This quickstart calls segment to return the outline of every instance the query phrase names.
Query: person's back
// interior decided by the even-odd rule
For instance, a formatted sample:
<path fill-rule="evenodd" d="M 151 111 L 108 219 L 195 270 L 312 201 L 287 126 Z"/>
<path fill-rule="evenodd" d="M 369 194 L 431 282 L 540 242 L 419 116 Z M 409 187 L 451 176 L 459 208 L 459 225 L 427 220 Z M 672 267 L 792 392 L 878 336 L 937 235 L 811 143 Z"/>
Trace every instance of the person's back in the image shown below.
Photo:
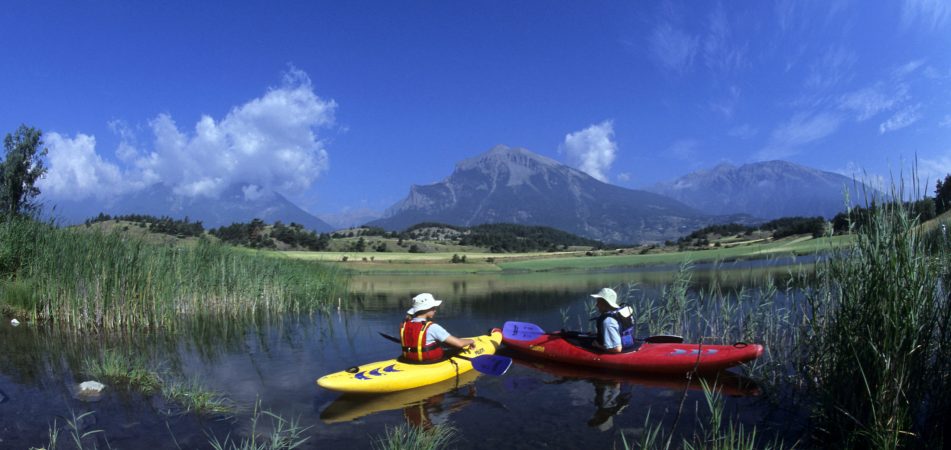
<path fill-rule="evenodd" d="M 441 344 L 445 344 L 462 349 L 474 344 L 474 340 L 456 338 L 449 333 L 441 326 L 431 321 L 436 312 L 436 307 L 441 304 L 443 300 L 436 300 L 430 293 L 422 293 L 413 298 L 414 302 L 413 307 L 407 311 L 407 316 L 400 328 L 400 334 L 403 351 L 402 356 L 405 361 L 422 363 L 437 362 L 443 359 L 446 355 Z"/>
<path fill-rule="evenodd" d="M 610 353 L 620 353 L 634 348 L 633 329 L 633 310 L 627 306 L 623 307 L 617 303 L 617 294 L 613 289 L 604 288 L 597 293 L 590 296 L 597 299 L 597 308 L 601 314 L 597 319 L 597 338 L 594 345 Z"/>

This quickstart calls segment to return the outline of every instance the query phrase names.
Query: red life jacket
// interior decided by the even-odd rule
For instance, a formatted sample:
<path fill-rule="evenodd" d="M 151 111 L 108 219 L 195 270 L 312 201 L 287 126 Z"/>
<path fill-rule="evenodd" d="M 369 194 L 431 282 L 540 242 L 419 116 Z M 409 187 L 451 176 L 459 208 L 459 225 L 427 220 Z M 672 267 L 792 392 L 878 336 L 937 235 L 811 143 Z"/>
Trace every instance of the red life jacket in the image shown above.
<path fill-rule="evenodd" d="M 443 350 L 440 343 L 435 341 L 432 344 L 426 345 L 426 333 L 432 322 L 428 321 L 420 322 L 414 322 L 410 320 L 405 320 L 401 326 L 400 334 L 402 345 L 402 355 L 405 360 L 415 362 L 432 362 L 441 360 L 443 357 Z"/>

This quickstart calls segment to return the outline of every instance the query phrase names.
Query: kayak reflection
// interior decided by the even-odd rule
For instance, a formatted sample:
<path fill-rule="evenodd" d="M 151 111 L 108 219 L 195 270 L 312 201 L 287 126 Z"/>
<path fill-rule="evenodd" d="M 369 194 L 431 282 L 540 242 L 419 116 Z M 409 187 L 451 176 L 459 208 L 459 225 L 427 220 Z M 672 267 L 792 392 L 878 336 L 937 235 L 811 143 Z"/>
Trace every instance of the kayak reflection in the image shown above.
<path fill-rule="evenodd" d="M 458 377 L 418 388 L 383 394 L 343 394 L 324 409 L 319 415 L 322 422 L 329 424 L 351 421 L 375 413 L 402 409 L 408 422 L 417 425 L 426 426 L 441 423 L 447 419 L 450 414 L 459 410 L 475 399 L 476 392 L 473 382 L 481 375 L 475 371 L 461 373 Z"/>
<path fill-rule="evenodd" d="M 655 389 L 666 389 L 679 391 L 703 389 L 702 380 L 709 386 L 718 390 L 724 395 L 733 397 L 756 396 L 761 393 L 760 389 L 752 379 L 729 371 L 723 371 L 715 374 L 696 376 L 689 380 L 683 376 L 670 376 L 666 377 L 614 372 L 576 366 L 531 360 L 514 359 L 515 363 L 553 376 L 553 378 L 543 379 L 532 377 L 512 377 L 505 380 L 505 386 L 510 389 L 523 390 L 548 385 L 570 383 L 581 381 L 589 383 L 593 386 L 595 411 L 586 424 L 603 432 L 613 428 L 613 418 L 623 412 L 629 406 L 635 387 Z"/>

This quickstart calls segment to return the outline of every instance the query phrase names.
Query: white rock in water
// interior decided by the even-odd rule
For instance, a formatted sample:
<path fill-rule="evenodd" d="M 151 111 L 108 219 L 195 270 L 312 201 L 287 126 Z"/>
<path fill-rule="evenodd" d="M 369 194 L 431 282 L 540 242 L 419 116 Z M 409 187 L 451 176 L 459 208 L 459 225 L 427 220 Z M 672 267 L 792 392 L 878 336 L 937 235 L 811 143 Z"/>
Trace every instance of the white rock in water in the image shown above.
<path fill-rule="evenodd" d="M 12 319 L 10 323 L 11 323 L 11 325 L 15 327 L 19 325 L 21 323 L 16 319 Z"/>
<path fill-rule="evenodd" d="M 81 391 L 101 392 L 105 387 L 105 385 L 96 381 L 87 381 L 80 383 L 79 387 Z"/>
<path fill-rule="evenodd" d="M 93 402 L 100 400 L 103 396 L 102 392 L 105 387 L 103 384 L 95 381 L 86 381 L 79 384 L 78 388 L 79 388 L 78 392 L 75 392 L 74 397 L 82 401 Z"/>

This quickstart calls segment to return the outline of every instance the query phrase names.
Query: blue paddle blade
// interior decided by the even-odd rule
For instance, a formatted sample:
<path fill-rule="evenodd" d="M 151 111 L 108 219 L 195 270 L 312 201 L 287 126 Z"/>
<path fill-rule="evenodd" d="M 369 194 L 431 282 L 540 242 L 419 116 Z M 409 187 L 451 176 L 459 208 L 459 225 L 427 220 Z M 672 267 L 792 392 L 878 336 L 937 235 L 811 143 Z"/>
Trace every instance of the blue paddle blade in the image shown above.
<path fill-rule="evenodd" d="M 531 341 L 545 334 L 545 331 L 536 325 L 531 323 L 508 321 L 503 324 L 503 338 L 512 340 L 525 341 Z"/>
<path fill-rule="evenodd" d="M 471 358 L 462 357 L 470 361 L 474 369 L 482 373 L 495 376 L 500 376 L 506 373 L 509 368 L 512 364 L 512 359 L 507 357 L 495 355 L 483 355 Z"/>

